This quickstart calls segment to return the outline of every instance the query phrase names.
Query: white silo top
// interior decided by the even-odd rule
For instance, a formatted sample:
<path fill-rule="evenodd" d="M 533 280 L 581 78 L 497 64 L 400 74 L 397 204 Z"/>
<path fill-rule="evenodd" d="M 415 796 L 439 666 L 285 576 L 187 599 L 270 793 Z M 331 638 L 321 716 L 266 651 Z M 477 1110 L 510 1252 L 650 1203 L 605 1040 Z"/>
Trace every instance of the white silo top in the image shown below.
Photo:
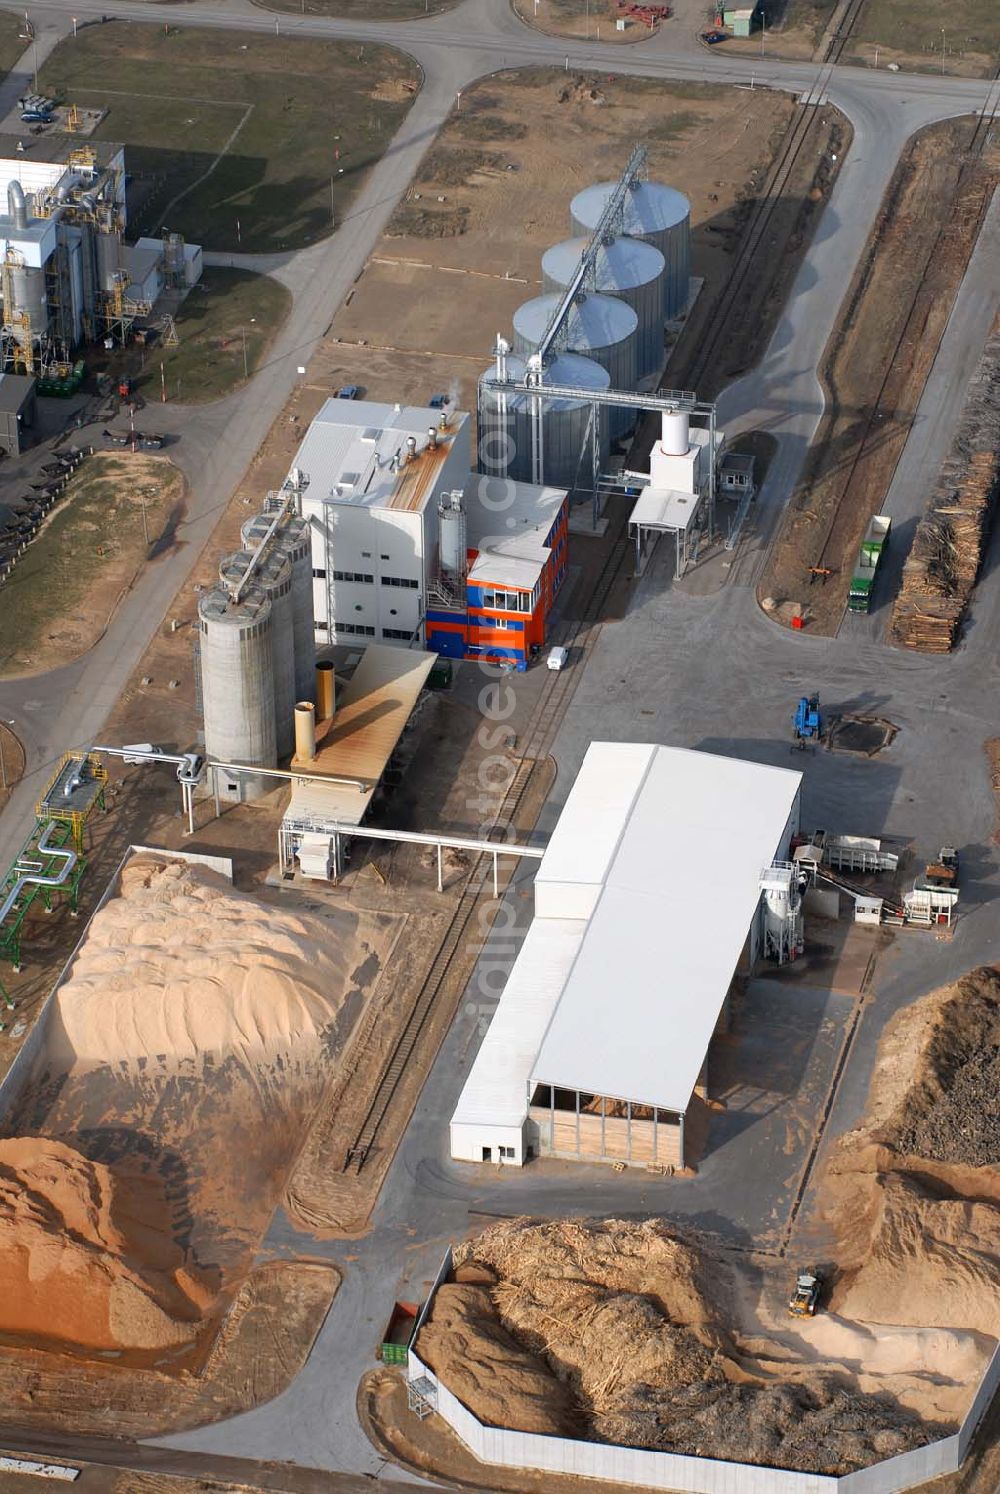
<path fill-rule="evenodd" d="M 656 280 L 665 270 L 665 259 L 659 249 L 640 239 L 620 236 L 601 246 L 595 258 L 595 285 L 598 292 L 611 294 L 636 289 Z M 589 241 L 586 237 L 576 237 L 553 246 L 543 254 L 542 267 L 544 275 L 557 284 L 568 285 L 576 271 L 582 254 Z"/>
<path fill-rule="evenodd" d="M 623 211 L 623 230 L 625 234 L 639 236 L 660 233 L 675 227 L 690 217 L 690 202 L 679 190 L 657 182 L 639 182 L 629 189 Z M 603 182 L 584 189 L 573 198 L 570 209 L 574 222 L 592 229 L 596 226 L 617 183 Z"/>
<path fill-rule="evenodd" d="M 610 387 L 610 375 L 604 367 L 588 357 L 565 351 L 552 360 L 544 370 L 542 387 L 549 384 L 589 391 L 604 391 Z M 526 360 L 510 353 L 506 358 L 507 375 L 514 381 L 523 381 L 527 370 Z M 562 397 L 545 401 L 545 408 L 547 412 L 560 413 L 578 408 L 583 401 Z M 510 398 L 515 402 L 528 398 L 517 390 Z M 485 377 L 495 376 L 495 363 L 485 371 Z M 488 390 L 490 397 L 496 397 L 500 391 Z"/>
<path fill-rule="evenodd" d="M 609 348 L 625 341 L 635 333 L 639 322 L 635 311 L 623 301 L 596 293 L 577 301 L 569 311 L 564 324 L 567 343 L 576 350 Z M 516 334 L 534 347 L 539 344 L 562 298 L 559 294 L 549 293 L 523 303 L 514 314 L 513 323 Z"/>

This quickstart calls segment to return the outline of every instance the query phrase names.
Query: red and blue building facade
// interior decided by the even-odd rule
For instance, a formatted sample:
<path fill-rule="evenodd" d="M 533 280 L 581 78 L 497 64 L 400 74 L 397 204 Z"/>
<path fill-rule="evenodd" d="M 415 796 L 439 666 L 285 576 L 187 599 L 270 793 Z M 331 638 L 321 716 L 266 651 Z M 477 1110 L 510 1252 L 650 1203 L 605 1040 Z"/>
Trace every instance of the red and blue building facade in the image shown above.
<path fill-rule="evenodd" d="M 507 663 L 522 672 L 545 644 L 550 615 L 566 577 L 568 556 L 568 501 L 564 499 L 546 533 L 538 529 L 510 540 L 484 541 L 480 549 L 469 549 L 464 608 L 428 609 L 426 616 L 426 647 L 448 657 Z"/>

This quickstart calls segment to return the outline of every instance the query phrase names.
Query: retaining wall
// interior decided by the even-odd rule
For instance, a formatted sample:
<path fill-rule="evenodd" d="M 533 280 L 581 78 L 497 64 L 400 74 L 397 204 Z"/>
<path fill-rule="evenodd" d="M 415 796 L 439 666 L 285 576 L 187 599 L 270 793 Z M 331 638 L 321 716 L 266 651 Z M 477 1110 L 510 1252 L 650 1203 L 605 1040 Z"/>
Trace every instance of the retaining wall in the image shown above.
<path fill-rule="evenodd" d="M 408 1356 L 408 1380 L 424 1377 L 435 1387 L 436 1410 L 474 1455 L 484 1463 L 588 1478 L 681 1494 L 901 1494 L 937 1477 L 959 1470 L 975 1431 L 1000 1384 L 1000 1346 L 994 1353 L 961 1428 L 951 1436 L 841 1477 L 804 1473 L 671 1453 L 527 1433 L 482 1424 L 420 1359 L 412 1345 L 432 1306 L 434 1295 L 451 1271 L 453 1253 L 448 1249 L 417 1321 Z"/>

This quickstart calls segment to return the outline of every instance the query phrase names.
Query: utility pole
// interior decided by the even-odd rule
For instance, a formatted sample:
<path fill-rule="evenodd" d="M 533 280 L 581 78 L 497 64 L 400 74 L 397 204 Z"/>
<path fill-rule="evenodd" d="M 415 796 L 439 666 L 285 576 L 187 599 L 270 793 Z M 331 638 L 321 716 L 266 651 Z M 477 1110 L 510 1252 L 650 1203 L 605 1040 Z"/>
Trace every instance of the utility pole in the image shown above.
<path fill-rule="evenodd" d="M 941 72 L 943 77 L 945 70 L 946 32 L 944 26 L 941 29 L 942 42 L 941 47 Z"/>
<path fill-rule="evenodd" d="M 140 498 L 143 524 L 144 540 L 147 550 L 150 542 L 149 539 L 146 507 L 145 490 L 140 487 Z"/>
<path fill-rule="evenodd" d="M 762 7 L 761 14 L 761 57 L 763 58 L 764 54 L 766 30 L 766 12 Z"/>

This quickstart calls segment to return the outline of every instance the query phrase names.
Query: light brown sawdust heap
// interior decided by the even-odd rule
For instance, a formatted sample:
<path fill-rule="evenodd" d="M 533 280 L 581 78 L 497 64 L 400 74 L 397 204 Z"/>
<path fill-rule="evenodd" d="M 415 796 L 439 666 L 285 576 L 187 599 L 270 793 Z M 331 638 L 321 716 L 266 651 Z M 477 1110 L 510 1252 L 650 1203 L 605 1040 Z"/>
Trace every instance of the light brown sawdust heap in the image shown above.
<path fill-rule="evenodd" d="M 154 1186 L 124 1188 L 106 1167 L 89 1161 L 61 1142 L 34 1138 L 0 1139 L 0 1327 L 5 1335 L 46 1339 L 70 1347 L 94 1350 L 156 1350 L 190 1341 L 211 1293 L 188 1266 L 183 1252 L 172 1242 L 167 1225 L 165 1201 Z"/>
<path fill-rule="evenodd" d="M 874 1323 L 966 1329 L 1000 1338 L 1000 1152 L 1000 976 L 993 967 L 981 967 L 903 1009 L 887 1027 L 879 1047 L 864 1123 L 837 1144 L 823 1179 L 823 1212 L 838 1235 L 838 1276 L 831 1305 L 847 1316 Z"/>
<path fill-rule="evenodd" d="M 58 993 L 58 1017 L 53 1034 L 54 1056 L 69 1064 L 92 1065 L 159 1060 L 170 1064 L 211 1054 L 236 1055 L 250 1066 L 271 1054 L 291 1051 L 304 1042 L 313 1044 L 335 1012 L 326 992 L 342 995 L 345 965 L 326 927 L 287 908 L 266 905 L 233 889 L 219 876 L 204 867 L 138 856 L 122 872 L 120 892 L 96 916 L 66 982 Z"/>
<path fill-rule="evenodd" d="M 672 1233 L 660 1222 L 516 1220 L 500 1223 L 456 1251 L 456 1275 L 467 1276 L 472 1263 L 487 1284 L 443 1288 L 415 1349 L 482 1421 L 524 1430 L 559 1431 L 575 1404 L 576 1435 L 618 1444 L 654 1448 L 770 1466 L 840 1474 L 922 1443 L 941 1432 L 886 1397 L 846 1390 L 840 1377 L 815 1368 L 797 1384 L 774 1384 L 737 1356 L 731 1337 L 733 1282 L 726 1264 Z"/>
<path fill-rule="evenodd" d="M 938 1326 L 982 1332 L 1000 1338 L 1000 1210 L 993 1202 L 951 1197 L 940 1185 L 897 1172 L 866 1174 L 867 1207 L 862 1212 L 852 1205 L 844 1220 L 841 1235 L 846 1258 L 859 1262 L 846 1276 L 836 1295 L 836 1309 L 848 1317 L 868 1322 L 914 1326 Z"/>
<path fill-rule="evenodd" d="M 524 1347 L 498 1320 L 488 1290 L 475 1285 L 445 1284 L 437 1292 L 431 1320 L 422 1328 L 417 1342 L 420 1355 L 467 1407 L 484 1423 L 548 1435 L 581 1436 L 582 1422 L 572 1392 L 555 1378 L 544 1359 Z"/>

